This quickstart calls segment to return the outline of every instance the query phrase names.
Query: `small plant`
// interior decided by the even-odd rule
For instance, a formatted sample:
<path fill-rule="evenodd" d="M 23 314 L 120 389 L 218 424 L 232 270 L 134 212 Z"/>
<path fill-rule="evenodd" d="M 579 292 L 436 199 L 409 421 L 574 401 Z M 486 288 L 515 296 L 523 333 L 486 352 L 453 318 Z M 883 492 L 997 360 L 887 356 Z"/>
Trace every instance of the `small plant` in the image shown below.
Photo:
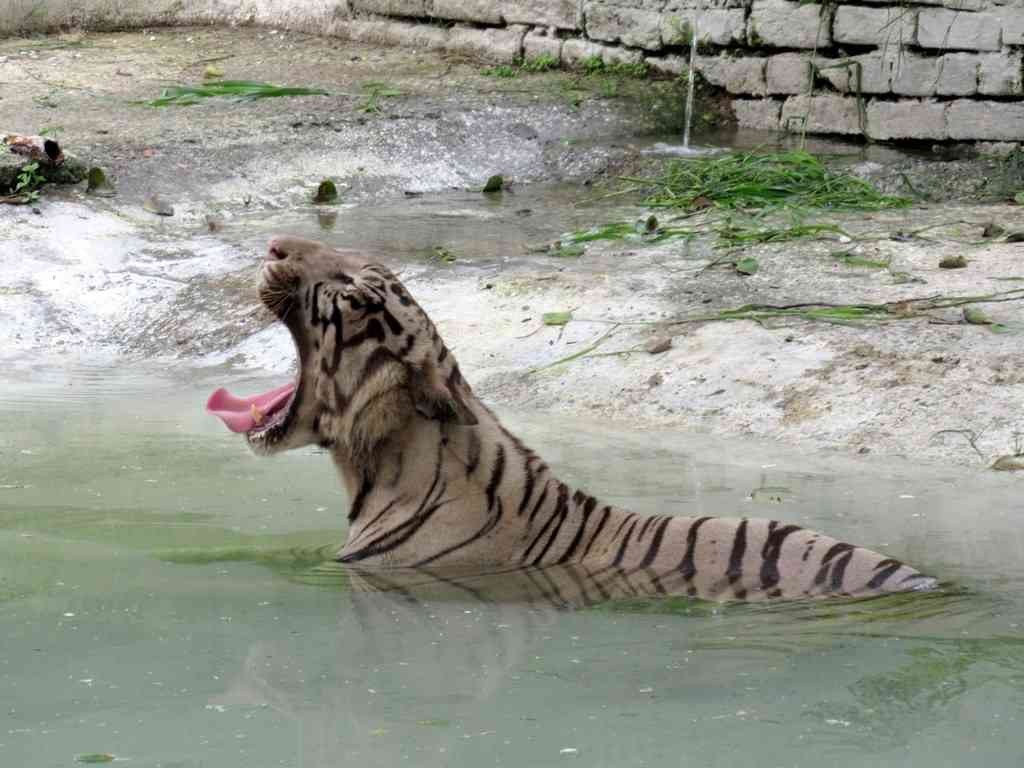
<path fill-rule="evenodd" d="M 585 73 L 589 75 L 598 74 L 605 71 L 605 64 L 601 56 L 596 55 L 585 58 L 582 62 L 582 67 Z"/>
<path fill-rule="evenodd" d="M 632 63 L 622 62 L 615 62 L 605 65 L 605 71 L 609 74 L 614 76 L 641 79 L 647 77 L 648 73 L 648 65 L 642 61 Z"/>
<path fill-rule="evenodd" d="M 528 72 L 543 72 L 553 70 L 558 68 L 559 64 L 558 60 L 553 56 L 549 54 L 543 54 L 531 59 L 527 59 L 522 65 L 521 70 Z"/>
<path fill-rule="evenodd" d="M 22 167 L 17 177 L 17 181 L 13 191 L 14 195 L 21 195 L 29 202 L 34 202 L 38 200 L 39 196 L 38 189 L 45 183 L 46 179 L 39 171 L 39 162 L 33 161 Z"/>
<path fill-rule="evenodd" d="M 457 259 L 454 253 L 444 246 L 435 246 L 430 253 L 430 258 L 435 261 L 448 265 L 454 264 Z"/>
<path fill-rule="evenodd" d="M 689 21 L 678 17 L 671 17 L 668 21 L 669 30 L 671 34 L 668 43 L 682 45 L 690 45 L 694 34 L 692 26 Z"/>
<path fill-rule="evenodd" d="M 505 64 L 506 65 L 497 65 L 483 70 L 482 74 L 486 76 L 511 79 L 517 77 L 520 71 L 517 67 Z"/>
<path fill-rule="evenodd" d="M 605 77 L 599 82 L 598 87 L 601 96 L 609 99 L 614 98 L 619 95 L 620 85 L 620 80 L 613 77 Z"/>
<path fill-rule="evenodd" d="M 331 179 L 324 179 L 319 184 L 313 198 L 313 202 L 319 204 L 326 204 L 336 202 L 339 195 L 336 185 Z"/>
<path fill-rule="evenodd" d="M 386 83 L 378 81 L 372 81 L 363 84 L 362 89 L 364 93 L 363 100 L 357 107 L 358 111 L 366 113 L 379 113 L 381 109 L 380 103 L 382 99 L 396 97 L 402 95 L 401 91 Z"/>
<path fill-rule="evenodd" d="M 262 82 L 248 81 L 224 80 L 195 86 L 184 85 L 167 87 L 161 93 L 159 98 L 141 103 L 151 107 L 180 106 L 190 106 L 200 103 L 204 98 L 228 97 L 241 101 L 247 101 L 277 97 L 313 95 L 329 95 L 327 91 L 315 88 L 278 86 Z"/>

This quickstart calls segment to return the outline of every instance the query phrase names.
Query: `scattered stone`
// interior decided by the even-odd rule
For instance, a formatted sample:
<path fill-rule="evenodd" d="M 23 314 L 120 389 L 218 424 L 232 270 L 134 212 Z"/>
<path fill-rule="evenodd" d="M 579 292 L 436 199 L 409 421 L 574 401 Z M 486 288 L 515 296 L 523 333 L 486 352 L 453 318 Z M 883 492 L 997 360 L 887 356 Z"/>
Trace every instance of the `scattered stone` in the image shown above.
<path fill-rule="evenodd" d="M 943 258 L 939 263 L 939 267 L 943 269 L 958 269 L 965 268 L 969 262 L 961 255 L 956 256 L 948 256 Z"/>
<path fill-rule="evenodd" d="M 991 469 L 999 471 L 1017 471 L 1024 470 L 1024 455 L 1006 455 L 1000 457 L 992 464 Z"/>
<path fill-rule="evenodd" d="M 735 269 L 738 274 L 749 276 L 756 274 L 759 269 L 759 264 L 756 258 L 752 257 L 746 257 L 739 260 L 735 263 Z"/>
<path fill-rule="evenodd" d="M 208 230 L 211 233 L 220 231 L 223 227 L 223 219 L 216 215 L 212 214 L 206 214 L 205 219 Z"/>
<path fill-rule="evenodd" d="M 93 195 L 101 197 L 111 197 L 116 194 L 104 171 L 98 167 L 93 167 L 89 169 L 86 177 L 87 185 L 86 192 Z"/>
<path fill-rule="evenodd" d="M 994 222 L 989 222 L 984 225 L 982 232 L 982 238 L 989 239 L 999 237 L 1005 233 L 1006 229 Z"/>
<path fill-rule="evenodd" d="M 963 318 L 968 324 L 977 325 L 991 325 L 994 323 L 983 310 L 973 307 L 965 307 L 963 310 Z"/>
<path fill-rule="evenodd" d="M 205 67 L 203 75 L 205 79 L 211 79 L 222 78 L 224 75 L 224 69 L 212 64 Z"/>
<path fill-rule="evenodd" d="M 1024 232 L 1014 232 L 1007 235 L 1005 242 L 1010 243 L 1019 243 L 1024 242 Z"/>
<path fill-rule="evenodd" d="M 647 385 L 652 388 L 656 387 L 662 384 L 664 380 L 663 374 L 659 372 L 655 372 L 647 381 Z"/>
<path fill-rule="evenodd" d="M 144 210 L 155 214 L 161 216 L 169 217 L 174 215 L 174 208 L 167 200 L 158 194 L 153 194 L 146 198 L 143 204 Z"/>
<path fill-rule="evenodd" d="M 316 192 L 313 197 L 313 202 L 319 204 L 323 204 L 335 202 L 338 198 L 338 191 L 334 182 L 329 179 L 325 179 L 320 182 L 317 188 Z"/>
<path fill-rule="evenodd" d="M 667 352 L 672 346 L 672 337 L 655 337 L 650 339 L 644 343 L 644 347 L 645 351 L 652 355 Z"/>
<path fill-rule="evenodd" d="M 404 196 L 408 198 L 419 197 L 423 195 L 423 191 L 407 190 L 403 190 Z"/>
<path fill-rule="evenodd" d="M 504 180 L 502 175 L 497 174 L 490 176 L 481 191 L 484 193 L 496 193 L 502 191 Z"/>

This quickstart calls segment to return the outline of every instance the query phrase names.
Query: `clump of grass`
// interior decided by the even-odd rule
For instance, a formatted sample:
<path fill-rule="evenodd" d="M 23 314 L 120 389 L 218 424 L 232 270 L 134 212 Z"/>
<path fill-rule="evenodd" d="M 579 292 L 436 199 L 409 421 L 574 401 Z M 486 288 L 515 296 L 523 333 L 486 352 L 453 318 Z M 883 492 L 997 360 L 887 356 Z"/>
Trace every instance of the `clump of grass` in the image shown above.
<path fill-rule="evenodd" d="M 889 267 L 889 262 L 881 260 L 871 259 L 861 256 L 849 251 L 838 251 L 830 254 L 831 257 L 848 267 L 854 268 L 875 269 L 885 269 Z"/>
<path fill-rule="evenodd" d="M 143 103 L 149 107 L 188 106 L 200 103 L 204 98 L 227 97 L 242 101 L 248 101 L 266 98 L 314 95 L 329 95 L 327 91 L 315 88 L 279 86 L 263 82 L 232 80 L 226 80 L 202 85 L 178 85 L 164 88 L 158 98 Z"/>
<path fill-rule="evenodd" d="M 621 77 L 644 78 L 648 73 L 648 65 L 642 61 L 633 63 L 621 62 L 605 62 L 601 56 L 596 55 L 584 59 L 581 63 L 583 71 L 588 75 L 608 75 Z"/>
<path fill-rule="evenodd" d="M 670 161 L 661 177 L 654 179 L 626 179 L 652 190 L 644 203 L 653 207 L 691 208 L 711 205 L 727 209 L 760 209 L 784 206 L 788 207 L 839 210 L 877 210 L 904 207 L 911 203 L 907 198 L 884 195 L 867 182 L 852 176 L 830 172 L 819 159 L 802 150 L 782 153 L 740 152 L 727 155 Z"/>
<path fill-rule="evenodd" d="M 561 246 L 577 246 L 596 241 L 639 240 L 648 244 L 655 244 L 675 239 L 695 237 L 695 232 L 689 228 L 661 226 L 656 217 L 651 216 L 636 223 L 624 222 L 613 222 L 584 230 L 580 230 L 564 235 L 559 242 Z"/>
<path fill-rule="evenodd" d="M 457 261 L 457 257 L 451 250 L 444 246 L 439 245 L 433 247 L 427 256 L 431 259 L 430 260 L 447 265 L 453 264 Z"/>
<path fill-rule="evenodd" d="M 553 56 L 549 54 L 542 54 L 538 56 L 524 61 L 521 67 L 522 70 L 528 72 L 543 72 L 553 70 L 558 68 L 559 64 L 558 60 Z"/>
<path fill-rule="evenodd" d="M 739 247 L 757 244 L 786 242 L 799 239 L 819 237 L 826 234 L 848 236 L 844 230 L 836 225 L 827 223 L 817 224 L 806 224 L 798 221 L 788 225 L 775 226 L 753 222 L 738 222 L 728 217 L 717 229 L 720 247 Z"/>
<path fill-rule="evenodd" d="M 381 111 L 381 100 L 385 98 L 390 98 L 402 95 L 400 91 L 387 83 L 378 81 L 372 81 L 362 84 L 363 99 L 357 107 L 357 110 L 365 113 L 377 113 Z"/>

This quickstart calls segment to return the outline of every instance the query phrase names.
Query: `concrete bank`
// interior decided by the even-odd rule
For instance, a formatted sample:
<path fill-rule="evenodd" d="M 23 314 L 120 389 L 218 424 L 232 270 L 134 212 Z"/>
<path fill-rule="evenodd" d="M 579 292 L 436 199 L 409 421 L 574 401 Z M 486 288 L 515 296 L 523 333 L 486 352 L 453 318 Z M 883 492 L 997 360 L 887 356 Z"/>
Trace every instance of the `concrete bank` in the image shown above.
<path fill-rule="evenodd" d="M 66 148 L 109 170 L 118 194 L 112 198 L 89 197 L 82 188 L 46 188 L 37 208 L 0 206 L 0 349 L 6 369 L 32 370 L 47 360 L 130 366 L 154 361 L 189 378 L 213 367 L 236 375 L 287 374 L 295 355 L 284 329 L 268 324 L 255 295 L 256 265 L 271 232 L 288 231 L 373 251 L 402 274 L 458 355 L 468 378 L 492 404 L 515 411 L 557 413 L 779 441 L 811 450 L 836 449 L 982 467 L 1014 449 L 1024 386 L 1019 364 L 1024 262 L 1020 243 L 982 235 L 987 222 L 1024 233 L 1024 209 L 1013 205 L 921 204 L 905 211 L 828 217 L 850 234 L 754 247 L 758 273 L 741 276 L 708 238 L 649 246 L 633 240 L 593 244 L 575 258 L 556 258 L 536 250 L 566 232 L 645 216 L 643 207 L 593 184 L 650 148 L 650 94 L 626 77 L 612 96 L 603 80 L 552 72 L 507 79 L 484 75 L 479 64 L 430 52 L 389 48 L 272 30 L 203 28 L 0 42 L 4 88 L 0 122 L 22 132 L 56 131 Z M 248 102 L 214 99 L 193 107 L 140 107 L 169 82 L 197 82 L 211 62 L 230 77 L 323 87 L 332 95 Z M 884 321 L 843 326 L 790 318 L 688 321 L 750 304 L 792 305 L 805 302 L 890 305 Z M 847 167 L 866 175 L 898 181 L 908 160 L 884 149 L 831 146 L 816 149 L 849 153 Z M 1002 299 L 975 304 L 1004 332 L 965 319 L 961 305 L 917 313 L 915 298 L 1002 295 Z M 321 177 L 333 176 L 343 192 L 340 206 L 314 206 L 309 197 Z M 968 162 L 915 162 L 936 176 L 984 176 Z M 491 173 L 504 173 L 512 188 L 493 198 L 476 192 Z M 173 216 L 157 216 L 143 205 L 155 192 L 174 208 Z M 544 325 L 545 312 L 574 312 L 564 327 Z M 642 350 L 646 341 L 667 338 L 672 343 L 658 355 Z M 963 269 L 939 269 L 942 257 L 966 256 Z M 764 135 L 735 139 L 760 144 Z"/>
<path fill-rule="evenodd" d="M 115 29 L 184 24 L 259 25 L 333 36 L 364 43 L 406 46 L 477 56 L 504 63 L 546 57 L 573 67 L 595 60 L 641 64 L 670 75 L 688 71 L 689 42 L 696 36 L 701 52 L 695 67 L 704 80 L 731 95 L 740 126 L 777 131 L 862 136 L 873 140 L 1011 142 L 1024 141 L 1024 69 L 1024 0 L 876 0 L 842 3 L 799 3 L 786 0 L 300 0 L 134 0 L 82 3 L 65 0 L 10 0 L 0 12 L 0 34 L 72 28 Z"/>

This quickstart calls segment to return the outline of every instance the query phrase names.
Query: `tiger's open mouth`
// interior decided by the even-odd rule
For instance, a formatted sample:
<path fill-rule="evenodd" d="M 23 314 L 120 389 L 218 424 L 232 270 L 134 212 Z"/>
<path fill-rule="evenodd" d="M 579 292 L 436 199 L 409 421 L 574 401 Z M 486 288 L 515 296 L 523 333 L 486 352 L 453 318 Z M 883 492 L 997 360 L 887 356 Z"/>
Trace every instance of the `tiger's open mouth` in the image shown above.
<path fill-rule="evenodd" d="M 300 332 L 289 316 L 294 295 L 296 280 L 282 277 L 267 263 L 264 268 L 260 289 L 261 300 L 289 330 L 297 347 L 299 373 L 293 381 L 265 392 L 245 397 L 235 396 L 222 387 L 213 392 L 208 399 L 205 410 L 219 418 L 231 432 L 244 434 L 252 447 L 269 449 L 287 436 L 296 422 L 303 364 L 303 346 L 300 342 Z"/>
<path fill-rule="evenodd" d="M 221 419 L 231 432 L 246 434 L 250 441 L 254 440 L 258 441 L 265 440 L 274 433 L 284 434 L 291 415 L 297 389 L 297 382 L 292 382 L 263 393 L 247 397 L 237 397 L 221 387 L 212 393 L 206 404 L 207 411 Z"/>

